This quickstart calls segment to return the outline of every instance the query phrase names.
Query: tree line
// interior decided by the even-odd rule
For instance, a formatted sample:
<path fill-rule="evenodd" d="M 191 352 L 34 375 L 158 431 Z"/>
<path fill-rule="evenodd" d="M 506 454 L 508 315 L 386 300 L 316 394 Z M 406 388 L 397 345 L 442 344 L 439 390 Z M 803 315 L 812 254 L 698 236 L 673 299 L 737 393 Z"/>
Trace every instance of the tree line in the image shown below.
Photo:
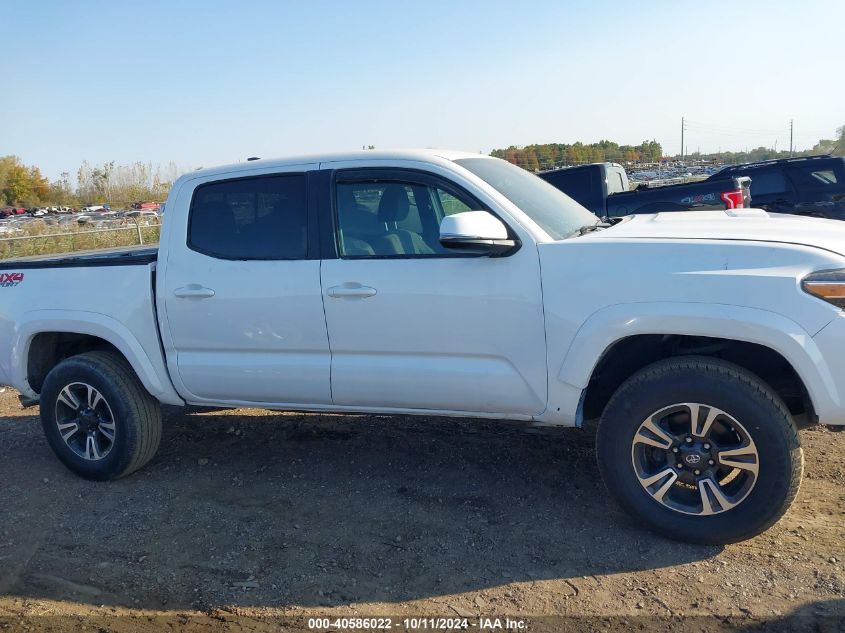
<path fill-rule="evenodd" d="M 503 149 L 495 149 L 491 152 L 492 156 L 503 159 L 531 171 L 550 169 L 555 167 L 584 164 L 596 162 L 658 162 L 664 153 L 661 144 L 655 141 L 644 141 L 637 146 L 623 145 L 607 140 L 602 140 L 596 143 L 586 144 L 578 142 L 572 144 L 560 143 L 536 144 L 524 146 L 513 146 Z"/>
<path fill-rule="evenodd" d="M 653 163 L 663 159 L 680 160 L 680 155 L 664 156 L 661 144 L 655 141 L 644 141 L 638 145 L 620 145 L 610 140 L 602 140 L 596 143 L 587 144 L 578 142 L 572 144 L 560 143 L 535 144 L 523 146 L 511 146 L 504 149 L 495 149 L 491 152 L 492 156 L 504 159 L 530 171 L 534 171 L 599 162 L 636 163 L 636 162 Z M 820 154 L 845 155 L 845 126 L 838 128 L 836 139 L 820 139 L 812 148 L 791 153 L 787 150 L 776 151 L 771 148 L 762 147 L 740 152 L 723 152 L 704 154 L 697 153 L 688 154 L 683 158 L 697 160 L 705 160 L 729 164 Z"/>
<path fill-rule="evenodd" d="M 38 166 L 27 166 L 16 156 L 2 156 L 0 160 L 0 206 L 10 205 L 29 208 L 41 206 L 81 206 L 94 203 L 108 203 L 124 207 L 139 201 L 164 201 L 173 183 L 183 171 L 172 162 L 165 165 L 155 165 L 151 163 L 137 162 L 122 166 L 113 161 L 94 167 L 86 161 L 77 170 L 76 177 L 72 179 L 69 172 L 63 172 L 58 179 L 52 182 L 42 174 Z"/>

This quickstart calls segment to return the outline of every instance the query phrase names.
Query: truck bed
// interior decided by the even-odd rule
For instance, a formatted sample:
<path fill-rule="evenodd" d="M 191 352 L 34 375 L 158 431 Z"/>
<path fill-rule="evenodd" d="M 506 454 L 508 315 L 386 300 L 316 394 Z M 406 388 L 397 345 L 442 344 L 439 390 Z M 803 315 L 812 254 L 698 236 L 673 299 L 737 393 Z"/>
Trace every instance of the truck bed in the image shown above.
<path fill-rule="evenodd" d="M 704 180 L 699 182 L 681 183 L 656 187 L 643 187 L 632 191 L 615 193 L 607 197 L 607 217 L 617 217 L 630 214 L 719 209 L 725 209 L 725 203 L 721 195 L 726 191 L 740 188 L 734 178 L 733 182 Z"/>
<path fill-rule="evenodd" d="M 43 255 L 0 260 L 0 270 L 14 269 L 16 270 L 29 269 L 104 266 L 146 265 L 157 261 L 158 247 L 137 246 L 111 249 L 102 249 L 59 254 Z"/>
<path fill-rule="evenodd" d="M 34 333 L 62 332 L 98 338 L 112 345 L 134 364 L 147 390 L 158 397 L 163 395 L 175 404 L 180 401 L 173 394 L 162 353 L 155 311 L 154 282 L 158 248 L 148 246 L 0 260 L 0 384 L 14 384 L 26 398 L 35 398 L 40 387 L 38 382 L 30 383 L 19 360 L 32 343 Z"/>

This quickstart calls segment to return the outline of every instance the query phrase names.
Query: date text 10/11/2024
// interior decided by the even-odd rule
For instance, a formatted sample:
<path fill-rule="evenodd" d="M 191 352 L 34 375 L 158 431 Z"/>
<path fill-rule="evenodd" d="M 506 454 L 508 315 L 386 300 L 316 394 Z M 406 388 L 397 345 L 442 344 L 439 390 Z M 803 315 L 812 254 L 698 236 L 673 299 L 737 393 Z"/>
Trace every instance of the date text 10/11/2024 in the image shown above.
<path fill-rule="evenodd" d="M 337 618 L 317 617 L 308 619 L 308 628 L 319 631 L 324 630 L 389 630 L 393 629 L 408 630 L 429 630 L 452 631 L 475 629 L 484 630 L 506 630 L 517 631 L 526 630 L 527 626 L 525 621 L 521 619 L 490 617 L 480 617 L 476 620 L 471 618 L 417 617 L 395 620 L 389 617 L 358 618 Z"/>

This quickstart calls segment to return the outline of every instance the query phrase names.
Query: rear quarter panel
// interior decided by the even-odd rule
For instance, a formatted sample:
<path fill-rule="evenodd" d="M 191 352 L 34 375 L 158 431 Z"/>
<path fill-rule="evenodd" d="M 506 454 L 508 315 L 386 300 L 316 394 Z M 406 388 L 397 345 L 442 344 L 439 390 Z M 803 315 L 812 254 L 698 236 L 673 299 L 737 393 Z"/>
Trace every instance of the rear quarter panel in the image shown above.
<path fill-rule="evenodd" d="M 16 283 L 0 283 L 0 382 L 9 384 L 28 396 L 36 396 L 26 380 L 26 366 L 29 347 L 34 337 L 41 332 L 68 332 L 93 335 L 105 339 L 121 351 L 133 367 L 147 390 L 161 401 L 170 404 L 182 404 L 181 400 L 172 387 L 162 359 L 154 311 L 151 284 L 154 264 L 130 266 L 92 266 L 26 269 L 17 270 L 6 267 L 0 272 L 5 280 L 10 275 L 16 275 Z"/>

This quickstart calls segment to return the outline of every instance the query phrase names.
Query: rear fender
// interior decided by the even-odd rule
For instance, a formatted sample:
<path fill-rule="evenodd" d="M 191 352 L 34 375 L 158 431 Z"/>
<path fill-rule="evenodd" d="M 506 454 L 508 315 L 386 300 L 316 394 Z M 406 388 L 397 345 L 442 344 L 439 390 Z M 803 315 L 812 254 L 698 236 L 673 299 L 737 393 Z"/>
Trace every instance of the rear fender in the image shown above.
<path fill-rule="evenodd" d="M 37 334 L 48 332 L 84 334 L 98 337 L 113 345 L 125 357 L 148 392 L 160 401 L 167 404 L 180 405 L 184 403 L 173 388 L 162 359 L 158 340 L 154 341 L 155 348 L 148 353 L 149 348 L 154 342 L 147 342 L 147 350 L 126 326 L 111 317 L 96 312 L 74 311 L 40 310 L 24 314 L 14 332 L 11 348 L 11 384 L 27 397 L 38 397 L 27 382 L 27 366 L 30 345 Z"/>

